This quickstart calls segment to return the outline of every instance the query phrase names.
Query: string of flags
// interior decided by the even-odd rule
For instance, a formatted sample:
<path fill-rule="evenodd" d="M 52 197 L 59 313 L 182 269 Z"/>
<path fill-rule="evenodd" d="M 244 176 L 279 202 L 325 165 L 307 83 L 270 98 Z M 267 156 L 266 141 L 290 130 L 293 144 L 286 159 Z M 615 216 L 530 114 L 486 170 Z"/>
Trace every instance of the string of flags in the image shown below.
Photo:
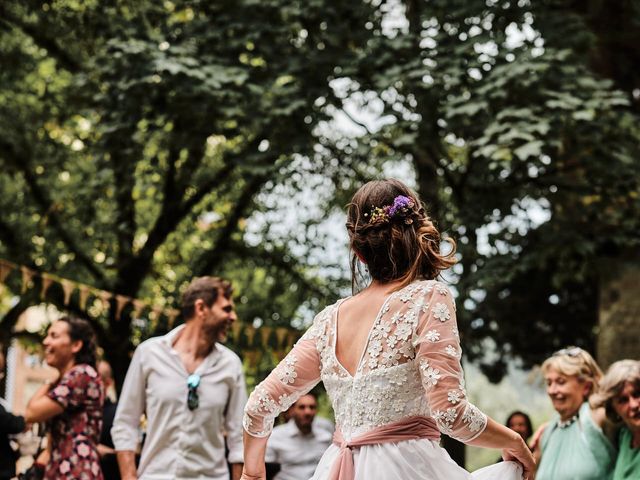
<path fill-rule="evenodd" d="M 5 284 L 12 272 L 17 271 L 21 276 L 21 294 L 39 285 L 39 299 L 45 301 L 48 291 L 56 284 L 61 288 L 63 295 L 63 302 L 65 306 L 69 305 L 73 295 L 77 292 L 77 300 L 79 308 L 97 316 L 103 314 L 110 308 L 115 308 L 114 317 L 116 321 L 120 320 L 124 311 L 130 306 L 132 318 L 140 318 L 143 312 L 147 312 L 147 317 L 154 323 L 164 316 L 167 320 L 168 327 L 172 328 L 180 313 L 178 309 L 158 305 L 142 300 L 100 289 L 46 272 L 35 270 L 27 266 L 14 263 L 0 258 L 0 284 Z M 262 326 L 258 328 L 236 321 L 231 327 L 230 336 L 234 344 L 243 351 L 245 357 L 250 365 L 255 365 L 259 360 L 263 350 L 269 347 L 277 358 L 282 358 L 300 336 L 299 331 L 289 327 L 280 327 Z"/>

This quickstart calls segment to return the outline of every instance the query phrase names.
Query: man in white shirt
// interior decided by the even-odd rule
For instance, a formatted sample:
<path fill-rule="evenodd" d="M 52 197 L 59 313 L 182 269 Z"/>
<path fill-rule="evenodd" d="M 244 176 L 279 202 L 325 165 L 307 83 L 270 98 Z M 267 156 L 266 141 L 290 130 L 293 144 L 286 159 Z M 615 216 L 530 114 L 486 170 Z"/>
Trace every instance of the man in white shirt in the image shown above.
<path fill-rule="evenodd" d="M 285 424 L 275 427 L 268 441 L 265 461 L 269 463 L 278 463 L 281 468 L 273 480 L 306 480 L 312 477 L 319 460 L 332 441 L 333 433 L 333 425 L 328 420 L 315 418 L 317 411 L 317 399 L 312 393 L 303 396 L 291 407 L 289 421 Z"/>
<path fill-rule="evenodd" d="M 163 336 L 149 339 L 137 346 L 126 376 L 111 433 L 117 454 L 122 480 L 168 480 L 197 479 L 228 480 L 229 474 L 225 452 L 225 438 L 229 450 L 228 460 L 232 468 L 232 480 L 240 479 L 242 467 L 242 416 L 247 397 L 241 362 L 238 356 L 218 342 L 225 340 L 228 329 L 235 319 L 231 283 L 216 277 L 203 277 L 194 279 L 184 293 L 182 299 L 182 314 L 186 322 Z M 146 436 L 137 472 L 135 465 L 135 454 L 139 441 L 139 424 L 142 413 L 147 417 Z"/>

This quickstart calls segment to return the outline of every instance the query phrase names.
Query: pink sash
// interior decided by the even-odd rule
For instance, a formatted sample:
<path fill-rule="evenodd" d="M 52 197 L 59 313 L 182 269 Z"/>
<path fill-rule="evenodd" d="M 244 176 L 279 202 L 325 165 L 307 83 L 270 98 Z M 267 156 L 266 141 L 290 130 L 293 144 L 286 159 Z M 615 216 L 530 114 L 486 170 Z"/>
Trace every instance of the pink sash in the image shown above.
<path fill-rule="evenodd" d="M 352 448 L 383 443 L 394 443 L 407 440 L 421 439 L 440 440 L 440 433 L 433 419 L 422 416 L 413 416 L 375 428 L 349 441 L 345 441 L 340 430 L 336 429 L 332 442 L 340 448 L 338 456 L 334 462 L 329 476 L 329 480 L 353 480 L 355 475 Z"/>

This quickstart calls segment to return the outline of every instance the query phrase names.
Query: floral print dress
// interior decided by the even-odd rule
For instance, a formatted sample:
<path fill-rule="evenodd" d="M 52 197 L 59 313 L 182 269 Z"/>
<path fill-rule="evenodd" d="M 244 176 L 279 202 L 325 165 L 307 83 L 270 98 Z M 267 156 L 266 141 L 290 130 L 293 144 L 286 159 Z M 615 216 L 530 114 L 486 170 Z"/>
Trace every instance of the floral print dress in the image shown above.
<path fill-rule="evenodd" d="M 338 361 L 335 351 L 340 300 L 317 315 L 311 327 L 266 380 L 256 387 L 245 408 L 244 428 L 251 436 L 264 437 L 270 434 L 276 416 L 291 406 L 302 395 L 322 380 L 332 403 L 337 427 L 346 441 L 382 426 L 416 416 L 432 417 L 440 431 L 463 442 L 471 441 L 483 432 L 487 423 L 487 416 L 467 400 L 463 374 L 460 361 L 461 353 L 453 296 L 445 284 L 430 280 L 414 282 L 388 296 L 373 322 L 355 374 L 351 375 Z M 504 462 L 470 474 L 456 465 L 435 440 L 419 439 L 365 446 L 353 450 L 355 480 L 388 479 L 455 480 L 470 479 L 521 479 L 519 467 L 512 462 Z M 340 449 L 332 444 L 325 453 L 316 470 L 313 480 L 326 480 Z"/>
<path fill-rule="evenodd" d="M 102 410 L 104 399 L 104 391 L 102 383 L 95 369 L 88 364 L 78 364 L 71 368 L 48 392 L 48 396 L 64 408 L 63 412 L 49 420 L 48 425 L 52 440 L 51 459 L 45 471 L 45 480 L 102 480 L 103 476 L 100 467 L 99 455 L 97 451 L 102 424 Z"/>

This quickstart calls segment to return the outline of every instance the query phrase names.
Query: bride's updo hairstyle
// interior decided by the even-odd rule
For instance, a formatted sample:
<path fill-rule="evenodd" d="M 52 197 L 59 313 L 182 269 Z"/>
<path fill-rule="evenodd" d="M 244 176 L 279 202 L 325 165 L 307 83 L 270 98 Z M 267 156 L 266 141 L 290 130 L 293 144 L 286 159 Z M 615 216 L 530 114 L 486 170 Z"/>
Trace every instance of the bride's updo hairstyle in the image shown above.
<path fill-rule="evenodd" d="M 398 290 L 417 279 L 435 279 L 441 271 L 449 268 L 456 263 L 455 255 L 455 242 L 449 238 L 445 240 L 451 244 L 451 251 L 444 255 L 440 253 L 441 235 L 427 214 L 418 194 L 396 179 L 369 181 L 356 192 L 348 206 L 346 227 L 350 238 L 350 245 L 353 255 L 351 261 L 352 287 L 356 288 L 359 260 L 365 263 L 369 274 L 373 279 L 385 283 L 399 280 Z"/>

